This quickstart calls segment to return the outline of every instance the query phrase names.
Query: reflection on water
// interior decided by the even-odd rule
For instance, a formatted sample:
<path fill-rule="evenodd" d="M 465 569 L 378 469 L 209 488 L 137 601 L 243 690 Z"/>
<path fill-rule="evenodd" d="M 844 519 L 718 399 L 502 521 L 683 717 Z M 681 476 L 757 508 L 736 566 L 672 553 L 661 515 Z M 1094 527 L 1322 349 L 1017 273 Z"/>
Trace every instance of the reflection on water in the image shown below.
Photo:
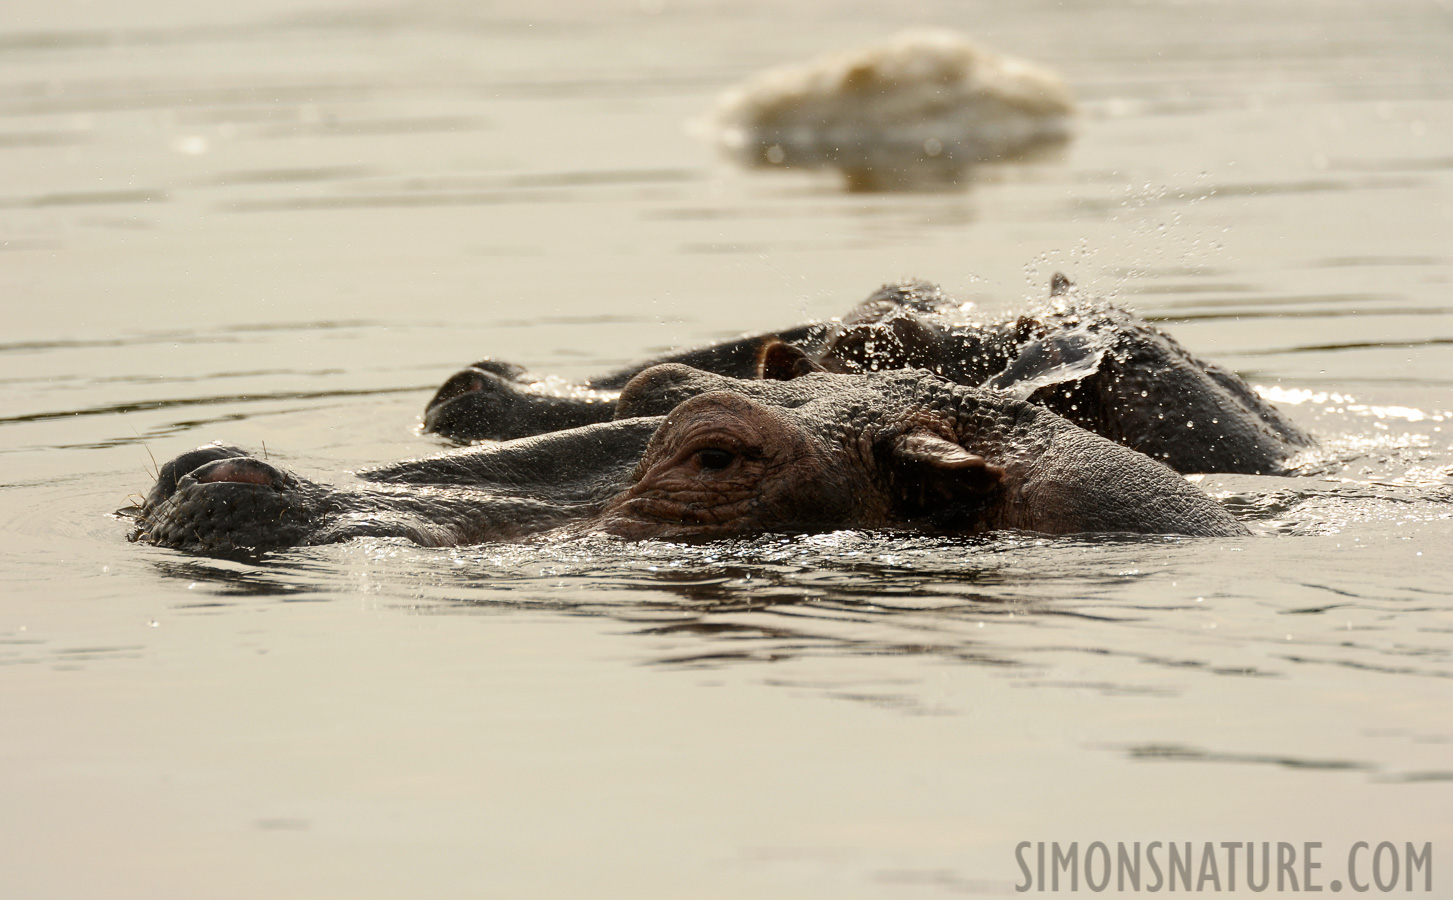
<path fill-rule="evenodd" d="M 557 543 L 428 550 L 384 539 L 295 552 L 253 563 L 157 560 L 157 573 L 205 589 L 201 602 L 175 605 L 177 613 L 253 603 L 264 598 L 337 601 L 357 592 L 375 604 L 427 617 L 538 615 L 602 623 L 620 644 L 615 652 L 637 664 L 683 672 L 763 671 L 760 682 L 793 696 L 839 701 L 906 716 L 963 716 L 963 700 L 938 696 L 916 665 L 980 667 L 1018 688 L 1165 703 L 1221 690 L 1201 683 L 1204 678 L 1267 683 L 1272 694 L 1311 703 L 1329 669 L 1356 673 L 1370 691 L 1400 693 L 1453 679 L 1449 587 L 1439 560 L 1453 524 L 1453 489 L 1334 484 L 1306 479 L 1221 476 L 1250 489 L 1225 499 L 1260 535 L 1235 541 L 1111 536 L 1061 539 L 1006 535 L 971 540 L 845 532 L 687 545 L 592 538 Z M 1364 746 L 1351 758 L 1331 752 L 1286 753 L 1275 732 L 1253 737 L 1207 732 L 1193 742 L 1101 741 L 1084 748 L 1139 763 L 1247 766 L 1356 775 L 1378 783 L 1438 782 L 1453 777 L 1445 768 L 1409 765 Z M 1453 742 L 1445 723 L 1424 721 L 1426 741 Z M 1397 581 L 1387 581 L 1379 570 L 1394 553 L 1403 559 Z M 868 671 L 843 668 L 857 660 L 878 662 Z M 1235 582 L 1224 579 L 1228 565 L 1244 573 Z"/>
<path fill-rule="evenodd" d="M 193 604 L 183 604 L 177 608 L 220 607 L 229 605 L 229 598 L 243 598 L 318 599 L 307 596 L 312 588 L 287 577 L 277 577 L 286 573 L 306 571 L 304 566 L 278 561 L 270 561 L 266 568 L 258 568 L 241 561 L 231 562 L 224 560 L 184 560 L 180 561 L 158 561 L 153 565 L 159 578 L 185 581 L 189 590 L 198 585 L 205 585 L 207 600 Z"/>
<path fill-rule="evenodd" d="M 1291 673 L 1232 661 L 1251 645 L 1283 639 L 1279 629 L 1262 636 L 1267 614 L 1240 608 L 1249 598 L 1271 598 L 1272 616 L 1306 615 L 1335 617 L 1295 645 L 1303 662 L 1325 651 L 1333 664 L 1411 675 L 1451 678 L 1449 648 L 1433 638 L 1423 665 L 1389 665 L 1385 658 L 1408 656 L 1402 637 L 1393 646 L 1367 635 L 1348 641 L 1341 623 L 1370 615 L 1409 615 L 1434 598 L 1447 605 L 1448 585 L 1410 575 L 1388 584 L 1342 548 L 1393 539 L 1381 530 L 1424 526 L 1406 535 L 1414 561 L 1433 549 L 1453 522 L 1453 486 L 1433 489 L 1250 476 L 1217 477 L 1255 490 L 1219 494 L 1260 536 L 1238 541 L 1107 536 L 1060 539 L 1009 535 L 972 539 L 843 532 L 686 545 L 598 538 L 432 551 L 385 539 L 293 552 L 256 563 L 157 562 L 164 576 L 209 584 L 222 599 L 247 595 L 327 598 L 337 577 L 358 580 L 354 588 L 437 614 L 537 610 L 563 615 L 602 617 L 628 624 L 637 635 L 668 639 L 642 658 L 656 664 L 699 666 L 735 662 L 775 662 L 802 657 L 924 655 L 961 662 L 1046 669 L 1035 678 L 1064 686 L 1040 660 L 1046 655 L 1068 653 L 1223 675 L 1264 677 Z M 1296 571 L 1216 586 L 1225 565 L 1285 555 L 1321 558 L 1331 580 Z M 1166 652 L 1185 630 L 1217 628 L 1215 644 L 1186 656 Z M 1157 687 L 1097 681 L 1095 689 L 1128 694 Z M 1181 581 L 1200 586 L 1197 593 L 1177 588 Z M 1073 646 L 1064 645 L 1066 628 L 1073 628 Z"/>

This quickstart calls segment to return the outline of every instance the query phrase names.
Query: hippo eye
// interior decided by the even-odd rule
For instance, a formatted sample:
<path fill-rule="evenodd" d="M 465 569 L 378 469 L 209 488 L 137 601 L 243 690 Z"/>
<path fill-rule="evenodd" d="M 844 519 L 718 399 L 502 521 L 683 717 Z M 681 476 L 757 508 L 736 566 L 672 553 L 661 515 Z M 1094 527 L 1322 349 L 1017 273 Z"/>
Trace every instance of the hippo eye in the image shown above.
<path fill-rule="evenodd" d="M 695 453 L 695 460 L 701 469 L 706 470 L 718 471 L 727 468 L 736 458 L 736 454 L 729 450 L 718 448 L 705 448 Z"/>

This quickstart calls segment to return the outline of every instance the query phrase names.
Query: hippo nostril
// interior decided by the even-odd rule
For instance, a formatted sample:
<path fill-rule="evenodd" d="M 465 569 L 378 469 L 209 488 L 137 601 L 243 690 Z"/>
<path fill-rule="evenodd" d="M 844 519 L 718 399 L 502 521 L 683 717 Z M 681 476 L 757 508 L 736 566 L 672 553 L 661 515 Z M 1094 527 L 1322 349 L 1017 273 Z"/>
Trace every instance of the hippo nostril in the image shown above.
<path fill-rule="evenodd" d="M 159 469 L 156 483 L 150 492 L 146 501 L 147 506 L 154 506 L 164 501 L 175 492 L 181 479 L 191 472 L 205 465 L 222 459 L 246 457 L 247 453 L 240 448 L 219 443 L 212 443 L 192 450 L 166 463 Z"/>
<path fill-rule="evenodd" d="M 446 381 L 426 407 L 424 418 L 424 431 L 451 436 L 458 432 L 468 433 L 473 437 L 499 439 L 510 436 L 501 431 L 499 423 L 509 424 L 505 408 L 512 401 L 517 390 L 516 386 L 492 373 L 469 368 L 458 373 Z"/>
<path fill-rule="evenodd" d="M 428 409 L 432 409 L 458 397 L 481 391 L 485 388 L 485 379 L 482 373 L 476 369 L 470 368 L 459 372 L 449 378 L 438 390 L 428 405 Z"/>
<path fill-rule="evenodd" d="M 235 458 L 215 461 L 197 469 L 191 475 L 200 483 L 216 483 L 220 482 L 274 486 L 281 481 L 281 473 L 269 464 L 250 458 Z"/>

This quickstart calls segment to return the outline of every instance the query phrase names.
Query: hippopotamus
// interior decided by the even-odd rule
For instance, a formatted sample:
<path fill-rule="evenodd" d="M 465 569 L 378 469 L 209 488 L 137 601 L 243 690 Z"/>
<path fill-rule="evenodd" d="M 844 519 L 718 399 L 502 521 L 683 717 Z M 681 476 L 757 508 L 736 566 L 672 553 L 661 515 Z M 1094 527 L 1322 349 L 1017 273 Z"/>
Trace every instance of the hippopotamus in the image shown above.
<path fill-rule="evenodd" d="M 966 185 L 975 164 L 1024 158 L 1067 141 L 1076 105 L 1059 74 L 1027 60 L 1002 55 L 957 33 L 940 29 L 908 31 L 881 43 L 769 70 L 722 94 L 703 128 L 728 157 L 748 167 L 838 169 L 845 177 L 848 189 L 862 191 L 947 188 Z"/>
<path fill-rule="evenodd" d="M 921 369 L 852 374 L 808 370 L 789 380 L 741 379 L 672 362 L 641 370 L 616 393 L 612 418 L 500 442 L 475 445 L 359 473 L 357 484 L 331 485 L 299 477 L 234 447 L 211 444 L 183 454 L 162 467 L 155 485 L 138 510 L 131 539 L 194 552 L 223 554 L 329 543 L 361 536 L 402 537 L 427 547 L 602 533 L 628 539 L 705 540 L 773 532 L 806 533 L 852 528 L 971 534 L 1008 529 L 1053 534 L 1092 532 L 1234 536 L 1246 530 L 1217 503 L 1163 464 L 1083 428 L 1045 408 L 994 389 L 971 387 Z"/>
<path fill-rule="evenodd" d="M 962 385 L 995 389 L 1050 410 L 1095 433 L 1155 458 L 1183 473 L 1286 474 L 1295 456 L 1314 445 L 1313 439 L 1255 393 L 1237 375 L 1191 355 L 1172 338 L 1129 311 L 1081 295 L 1063 275 L 1054 276 L 1049 307 L 1013 317 L 990 321 L 962 321 L 962 307 L 931 283 L 913 282 L 884 286 L 839 321 L 803 325 L 659 357 L 574 385 L 541 377 L 508 363 L 486 358 L 455 374 L 442 385 L 425 408 L 424 429 L 459 442 L 511 439 L 616 418 L 619 393 L 631 379 L 652 366 L 674 362 L 732 378 L 789 380 L 814 371 L 852 374 L 923 369 Z"/>

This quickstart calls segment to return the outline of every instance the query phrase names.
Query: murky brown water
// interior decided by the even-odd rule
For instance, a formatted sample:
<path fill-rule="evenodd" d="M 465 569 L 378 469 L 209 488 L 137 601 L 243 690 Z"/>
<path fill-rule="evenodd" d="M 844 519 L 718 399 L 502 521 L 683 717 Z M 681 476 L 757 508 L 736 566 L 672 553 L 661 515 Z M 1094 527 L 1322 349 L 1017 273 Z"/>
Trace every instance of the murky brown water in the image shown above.
<path fill-rule="evenodd" d="M 0 895 L 7 897 L 904 897 L 1014 893 L 1018 841 L 1323 841 L 1324 886 L 1354 841 L 1434 842 L 1437 895 L 1453 870 L 1453 418 L 1453 8 L 1438 2 L 775 3 L 248 5 L 209 8 L 152 0 L 122 6 L 57 3 L 12 10 L 0 25 L 0 490 Z M 1039 295 L 1056 268 L 1160 321 L 1185 344 L 1271 391 L 1328 445 L 1314 476 L 1205 478 L 1258 534 L 1244 540 L 928 540 L 848 533 L 689 548 L 604 542 L 431 551 L 380 540 L 290 553 L 250 566 L 128 545 L 111 511 L 148 485 L 151 463 L 213 438 L 242 444 L 307 473 L 336 471 L 437 449 L 412 431 L 431 387 L 486 353 L 575 377 L 663 348 L 840 313 L 885 280 L 920 275 L 993 309 Z M 845 194 L 831 176 L 731 171 L 685 130 L 719 90 L 765 66 L 875 39 L 909 25 L 949 26 L 1061 70 L 1082 103 L 1077 138 L 1056 158 L 983 171 L 963 193 Z"/>

